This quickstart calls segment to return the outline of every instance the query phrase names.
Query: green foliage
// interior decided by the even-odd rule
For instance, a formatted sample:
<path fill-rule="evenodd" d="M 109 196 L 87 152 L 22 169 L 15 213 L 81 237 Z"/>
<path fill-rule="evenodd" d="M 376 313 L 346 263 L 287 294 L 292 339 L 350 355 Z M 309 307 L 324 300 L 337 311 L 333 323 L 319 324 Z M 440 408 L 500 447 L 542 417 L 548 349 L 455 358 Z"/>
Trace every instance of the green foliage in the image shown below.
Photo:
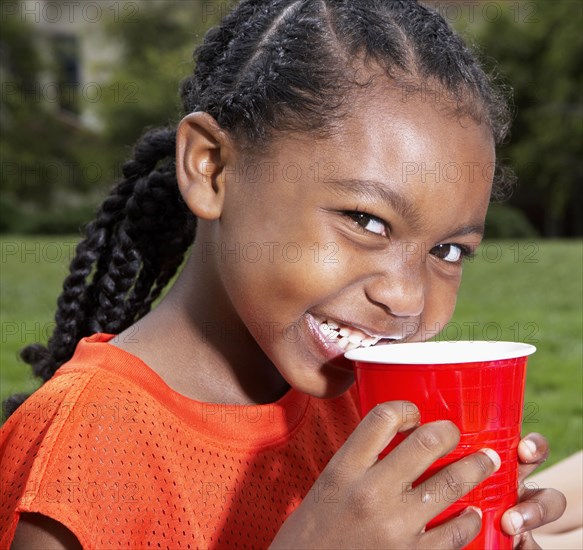
<path fill-rule="evenodd" d="M 67 84 L 49 56 L 41 56 L 40 52 L 46 46 L 40 33 L 17 17 L 8 17 L 3 26 L 1 41 L 3 55 L 2 82 L 2 133 L 0 137 L 2 197 L 0 201 L 0 232 L 43 233 L 75 232 L 81 223 L 89 220 L 94 209 L 120 174 L 120 166 L 128 158 L 132 146 L 147 127 L 175 124 L 180 117 L 179 82 L 193 70 L 192 52 L 206 30 L 221 14 L 218 2 L 184 2 L 173 0 L 142 2 L 135 17 L 112 18 L 106 26 L 109 44 L 117 44 L 119 56 L 106 66 L 92 68 L 108 76 L 99 85 L 102 95 L 99 101 L 91 103 L 81 96 L 60 103 L 48 101 L 43 91 L 43 78 L 50 75 L 52 85 L 62 91 Z M 87 107 L 97 111 L 104 128 L 99 132 L 86 127 L 74 111 L 84 112 Z M 60 48 L 65 50 L 72 45 L 62 41 L 53 45 L 55 55 Z"/>
<path fill-rule="evenodd" d="M 66 214 L 75 210 L 81 198 L 96 193 L 96 189 L 102 188 L 109 159 L 100 136 L 81 126 L 72 114 L 58 110 L 54 102 L 47 101 L 45 96 L 46 84 L 41 83 L 41 74 L 49 68 L 48 62 L 42 61 L 32 28 L 16 17 L 10 17 L 3 23 L 2 44 L 3 55 L 1 111 L 3 128 L 0 137 L 0 155 L 2 198 L 0 202 L 0 231 L 40 231 L 52 215 L 61 215 L 61 223 L 52 224 L 54 230 L 70 231 L 76 227 L 67 221 Z M 43 226 L 36 223 L 36 218 L 44 218 Z"/>
<path fill-rule="evenodd" d="M 527 2 L 501 2 L 503 15 L 496 23 L 478 26 L 475 31 L 482 50 L 497 61 L 501 77 L 513 87 L 516 116 L 509 145 L 501 150 L 501 156 L 509 159 L 519 179 L 519 186 L 511 203 L 528 211 L 547 236 L 567 233 L 581 235 L 583 231 L 578 208 L 582 199 L 580 182 L 583 178 L 583 164 L 581 160 L 583 137 L 583 106 L 581 102 L 581 76 L 580 63 L 583 56 L 583 5 L 580 1 L 560 0 L 535 0 Z"/>
<path fill-rule="evenodd" d="M 211 16 L 215 18 L 220 10 L 211 10 L 209 3 L 173 1 L 146 3 L 140 12 L 138 21 L 131 21 L 112 23 L 106 29 L 110 40 L 120 45 L 121 56 L 104 89 L 105 94 L 99 106 L 99 116 L 104 123 L 107 142 L 117 147 L 120 153 L 120 159 L 125 158 L 130 147 L 147 127 L 175 125 L 182 116 L 182 107 L 179 95 L 180 82 L 192 73 L 194 66 L 192 58 L 195 46 L 201 41 L 208 26 L 212 23 Z"/>
<path fill-rule="evenodd" d="M 486 238 L 493 239 L 528 238 L 534 238 L 538 236 L 538 233 L 523 212 L 507 204 L 495 204 L 490 205 L 486 220 Z"/>

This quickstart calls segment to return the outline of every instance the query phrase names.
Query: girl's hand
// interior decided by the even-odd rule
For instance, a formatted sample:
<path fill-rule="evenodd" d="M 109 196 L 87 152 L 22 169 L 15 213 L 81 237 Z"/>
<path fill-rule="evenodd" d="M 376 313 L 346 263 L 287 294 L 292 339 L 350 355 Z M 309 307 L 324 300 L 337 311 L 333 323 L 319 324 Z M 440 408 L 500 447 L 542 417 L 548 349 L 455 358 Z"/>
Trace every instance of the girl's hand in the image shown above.
<path fill-rule="evenodd" d="M 537 433 L 531 433 L 522 439 L 518 447 L 519 467 L 519 503 L 505 512 L 501 521 L 502 528 L 507 534 L 515 535 L 515 548 L 526 550 L 540 548 L 533 538 L 531 532 L 534 529 L 558 519 L 566 509 L 566 497 L 560 492 L 553 489 L 545 489 L 529 486 L 529 482 L 525 483 L 525 478 L 529 475 L 545 461 L 548 455 L 548 442 L 543 436 Z"/>
<path fill-rule="evenodd" d="M 481 527 L 481 513 L 472 507 L 459 516 L 426 532 L 424 525 L 452 504 L 447 494 L 465 494 L 497 469 L 499 462 L 498 454 L 492 452 L 478 452 L 448 466 L 414 489 L 410 486 L 435 460 L 451 451 L 459 442 L 459 430 L 449 421 L 428 423 L 416 428 L 404 441 L 382 460 L 377 457 L 398 431 L 413 429 L 419 424 L 418 410 L 409 402 L 395 401 L 377 405 L 361 422 L 345 443 L 333 457 L 299 507 L 284 523 L 272 544 L 272 548 L 462 548 L 477 535 Z M 334 498 L 321 498 L 333 494 Z"/>

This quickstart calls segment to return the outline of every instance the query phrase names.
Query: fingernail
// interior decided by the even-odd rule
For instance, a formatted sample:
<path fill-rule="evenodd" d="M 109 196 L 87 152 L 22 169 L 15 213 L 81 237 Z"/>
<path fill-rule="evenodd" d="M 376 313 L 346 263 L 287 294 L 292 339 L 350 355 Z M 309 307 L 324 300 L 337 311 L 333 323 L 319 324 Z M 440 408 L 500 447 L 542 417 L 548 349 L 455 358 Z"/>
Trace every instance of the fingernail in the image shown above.
<path fill-rule="evenodd" d="M 476 513 L 482 518 L 483 514 L 481 509 L 477 507 L 473 506 L 469 506 L 464 510 L 464 514 L 469 513 L 472 511 Z"/>
<path fill-rule="evenodd" d="M 537 450 L 536 443 L 533 441 L 529 439 L 524 439 L 523 442 L 525 447 L 527 458 L 532 459 L 535 457 L 535 454 Z"/>
<path fill-rule="evenodd" d="M 492 449 L 488 448 L 484 448 L 479 451 L 485 454 L 491 459 L 495 466 L 495 472 L 499 469 L 501 464 L 501 460 L 497 452 Z"/>
<path fill-rule="evenodd" d="M 515 533 L 518 533 L 521 529 L 524 523 L 524 521 L 523 516 L 519 513 L 515 511 L 510 511 L 512 512 L 509 512 L 510 521 L 515 531 Z"/>

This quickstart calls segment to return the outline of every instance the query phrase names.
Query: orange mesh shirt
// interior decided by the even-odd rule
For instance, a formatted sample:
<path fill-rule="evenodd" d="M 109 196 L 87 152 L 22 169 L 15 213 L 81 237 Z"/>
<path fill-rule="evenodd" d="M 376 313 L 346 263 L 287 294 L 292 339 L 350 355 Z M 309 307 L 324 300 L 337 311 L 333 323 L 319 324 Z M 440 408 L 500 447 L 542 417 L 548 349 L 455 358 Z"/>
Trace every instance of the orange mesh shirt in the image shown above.
<path fill-rule="evenodd" d="M 150 368 L 134 356 L 110 344 L 111 335 L 98 334 L 80 341 L 74 357 L 16 411 L 2 427 L 0 441 L 1 483 L 0 524 L 0 548 L 9 548 L 21 512 L 37 512 L 55 519 L 75 534 L 84 548 L 168 548 L 267 547 L 285 519 L 301 501 L 331 457 L 359 422 L 353 391 L 333 400 L 320 400 L 292 390 L 276 403 L 264 405 L 226 405 L 197 402 L 174 391 Z M 314 497 L 334 501 L 334 487 L 325 487 Z"/>

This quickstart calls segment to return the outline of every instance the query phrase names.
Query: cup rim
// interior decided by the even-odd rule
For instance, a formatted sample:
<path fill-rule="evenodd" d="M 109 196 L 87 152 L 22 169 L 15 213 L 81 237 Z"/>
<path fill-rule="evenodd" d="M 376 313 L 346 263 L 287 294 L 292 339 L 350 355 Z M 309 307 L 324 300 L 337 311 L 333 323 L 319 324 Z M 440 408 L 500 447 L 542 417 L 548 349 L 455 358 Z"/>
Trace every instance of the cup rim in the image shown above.
<path fill-rule="evenodd" d="M 350 350 L 343 355 L 352 362 L 365 363 L 419 365 L 428 365 L 478 363 L 503 360 L 529 356 L 536 351 L 536 347 L 530 344 L 506 341 L 440 341 L 436 342 L 394 343 Z"/>

